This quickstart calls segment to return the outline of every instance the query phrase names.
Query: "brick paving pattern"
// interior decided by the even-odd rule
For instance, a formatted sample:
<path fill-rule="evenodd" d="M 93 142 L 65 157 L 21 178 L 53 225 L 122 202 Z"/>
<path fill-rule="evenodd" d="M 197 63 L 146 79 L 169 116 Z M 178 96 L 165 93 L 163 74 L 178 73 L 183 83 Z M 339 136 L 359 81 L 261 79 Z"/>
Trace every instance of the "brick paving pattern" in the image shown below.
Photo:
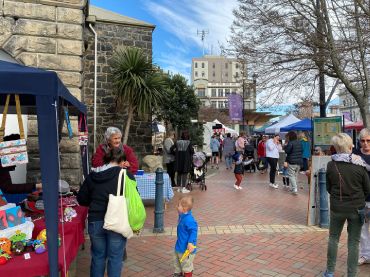
<path fill-rule="evenodd" d="M 325 268 L 328 231 L 314 226 L 306 226 L 308 198 L 308 190 L 307 181 L 304 176 L 299 176 L 301 189 L 298 196 L 291 195 L 281 188 L 273 189 L 268 187 L 268 175 L 258 173 L 246 173 L 243 182 L 243 190 L 238 191 L 233 188 L 234 178 L 232 172 L 225 169 L 222 165 L 219 170 L 210 170 L 207 179 L 208 191 L 200 191 L 196 185 L 191 193 L 195 200 L 193 213 L 199 224 L 198 251 L 195 261 L 194 276 L 218 276 L 222 277 L 235 276 L 274 276 L 278 277 L 319 276 Z M 172 255 L 176 237 L 177 211 L 175 207 L 178 197 L 182 195 L 176 191 L 174 199 L 168 204 L 164 219 L 165 232 L 161 234 L 153 234 L 152 230 L 154 223 L 154 209 L 152 205 L 147 206 L 147 222 L 141 235 L 128 241 L 128 259 L 124 266 L 123 276 L 131 277 L 150 276 L 172 276 L 173 271 L 172 262 Z M 335 276 L 345 276 L 347 251 L 346 246 L 347 235 L 344 229 L 340 243 Z M 86 251 L 81 251 L 77 260 L 77 276 L 89 276 L 90 254 L 87 246 Z M 359 267 L 359 277 L 370 277 L 370 264 Z M 277 181 L 281 184 L 281 177 L 277 176 Z"/>

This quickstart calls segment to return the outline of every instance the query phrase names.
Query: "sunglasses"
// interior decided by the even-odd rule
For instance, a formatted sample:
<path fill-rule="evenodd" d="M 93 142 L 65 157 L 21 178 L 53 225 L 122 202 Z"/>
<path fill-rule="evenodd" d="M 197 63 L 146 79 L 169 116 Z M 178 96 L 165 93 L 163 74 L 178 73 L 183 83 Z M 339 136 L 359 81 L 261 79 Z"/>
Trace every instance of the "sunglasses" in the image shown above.
<path fill-rule="evenodd" d="M 361 139 L 360 142 L 362 143 L 366 143 L 364 142 L 369 143 L 370 143 L 370 139 L 368 140 Z"/>

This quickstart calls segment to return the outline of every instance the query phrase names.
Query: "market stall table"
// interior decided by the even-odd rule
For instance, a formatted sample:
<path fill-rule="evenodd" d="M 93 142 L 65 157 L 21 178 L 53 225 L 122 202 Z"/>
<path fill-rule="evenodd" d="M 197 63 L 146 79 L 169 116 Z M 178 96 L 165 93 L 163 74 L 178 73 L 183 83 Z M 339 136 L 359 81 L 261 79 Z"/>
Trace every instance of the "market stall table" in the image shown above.
<path fill-rule="evenodd" d="M 64 276 L 64 257 L 63 253 L 65 248 L 66 268 L 68 270 L 71 263 L 77 255 L 79 248 L 85 241 L 84 236 L 85 221 L 87 216 L 87 207 L 78 206 L 73 208 L 77 211 L 77 217 L 73 218 L 71 222 L 64 222 L 64 242 L 58 250 L 58 263 L 59 271 L 61 271 L 61 276 Z M 0 266 L 0 276 L 24 277 L 39 276 L 44 276 L 49 274 L 49 269 L 48 256 L 47 251 L 41 254 L 37 254 L 34 252 L 29 252 L 30 256 L 30 259 L 25 259 L 24 255 L 16 256 L 13 255 L 11 259 L 4 265 Z M 34 221 L 35 225 L 32 238 L 35 238 L 41 230 L 45 229 L 45 221 L 43 217 Z M 62 224 L 59 222 L 59 234 L 62 234 Z"/>
<path fill-rule="evenodd" d="M 140 195 L 143 200 L 154 200 L 155 198 L 155 191 L 156 187 L 155 183 L 156 175 L 155 173 L 144 173 L 144 175 L 135 175 L 135 176 L 137 183 L 137 187 Z M 163 173 L 163 182 L 164 180 L 163 188 L 164 198 L 166 201 L 170 201 L 173 197 L 174 195 L 169 176 L 167 173 Z"/>

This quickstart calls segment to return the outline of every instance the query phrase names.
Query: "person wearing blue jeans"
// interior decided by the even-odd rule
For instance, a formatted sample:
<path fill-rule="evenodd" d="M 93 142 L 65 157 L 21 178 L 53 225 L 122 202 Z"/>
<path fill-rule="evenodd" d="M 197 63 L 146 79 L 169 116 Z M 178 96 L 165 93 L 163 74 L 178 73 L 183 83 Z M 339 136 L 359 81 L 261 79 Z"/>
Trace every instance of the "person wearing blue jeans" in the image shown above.
<path fill-rule="evenodd" d="M 227 132 L 226 137 L 223 142 L 223 152 L 225 159 L 226 169 L 231 169 L 233 160 L 232 156 L 235 152 L 235 141 L 231 138 L 231 134 Z"/>
<path fill-rule="evenodd" d="M 84 181 L 78 193 L 77 198 L 80 205 L 89 207 L 88 216 L 88 231 L 91 242 L 91 254 L 90 277 L 104 277 L 106 266 L 108 277 L 120 277 L 123 267 L 123 258 L 127 240 L 120 234 L 103 228 L 106 211 L 110 194 L 116 195 L 119 176 L 121 169 L 120 164 L 125 161 L 126 157 L 122 149 L 117 147 L 109 150 L 104 157 L 105 166 L 98 172 L 91 172 Z M 131 173 L 127 172 L 126 178 L 135 179 Z M 125 215 L 117 214 L 117 217 Z M 121 190 L 124 189 L 122 185 Z"/>
<path fill-rule="evenodd" d="M 88 223 L 88 232 L 90 237 L 91 245 L 91 254 L 90 277 L 97 277 L 104 276 L 105 269 L 107 260 L 107 273 L 109 277 L 120 277 L 123 265 L 123 255 L 126 244 L 127 239 L 121 235 L 117 233 L 103 229 L 104 221 L 96 221 Z"/>

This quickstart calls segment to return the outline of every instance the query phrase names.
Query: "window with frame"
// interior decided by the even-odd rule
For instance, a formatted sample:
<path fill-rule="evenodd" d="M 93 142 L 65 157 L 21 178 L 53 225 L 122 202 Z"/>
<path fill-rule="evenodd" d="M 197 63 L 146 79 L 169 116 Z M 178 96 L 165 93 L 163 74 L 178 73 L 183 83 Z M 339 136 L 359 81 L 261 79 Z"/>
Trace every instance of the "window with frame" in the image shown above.
<path fill-rule="evenodd" d="M 223 97 L 223 89 L 218 89 L 218 97 Z"/>
<path fill-rule="evenodd" d="M 239 77 L 239 73 L 237 71 L 235 74 L 235 78 L 238 78 Z"/>
<path fill-rule="evenodd" d="M 194 67 L 197 68 L 198 68 L 198 63 L 196 62 Z"/>
<path fill-rule="evenodd" d="M 224 102 L 224 107 L 227 108 L 229 108 L 229 102 L 227 101 Z"/>
<path fill-rule="evenodd" d="M 202 61 L 202 68 L 205 68 L 205 65 Z"/>
<path fill-rule="evenodd" d="M 215 72 L 214 73 L 213 71 L 212 76 L 215 77 Z"/>
<path fill-rule="evenodd" d="M 225 89 L 225 95 L 226 97 L 230 95 L 230 89 Z"/>
<path fill-rule="evenodd" d="M 198 73 L 199 72 L 195 71 L 195 77 L 198 77 Z"/>
<path fill-rule="evenodd" d="M 239 68 L 239 64 L 237 62 L 235 65 L 236 70 L 237 69 Z"/>
<path fill-rule="evenodd" d="M 198 88 L 198 96 L 201 97 L 205 97 L 205 88 Z"/>
<path fill-rule="evenodd" d="M 217 96 L 216 91 L 216 89 L 211 89 L 211 95 L 212 97 L 216 97 Z"/>
<path fill-rule="evenodd" d="M 224 108 L 224 102 L 222 101 L 218 101 L 218 108 L 220 108 L 220 109 Z"/>
<path fill-rule="evenodd" d="M 217 106 L 217 101 L 211 101 L 211 106 L 212 108 L 216 108 Z"/>
<path fill-rule="evenodd" d="M 212 66 L 213 70 L 215 67 L 215 63 L 213 63 Z"/>
<path fill-rule="evenodd" d="M 202 72 L 202 77 L 205 77 L 205 72 Z"/>

